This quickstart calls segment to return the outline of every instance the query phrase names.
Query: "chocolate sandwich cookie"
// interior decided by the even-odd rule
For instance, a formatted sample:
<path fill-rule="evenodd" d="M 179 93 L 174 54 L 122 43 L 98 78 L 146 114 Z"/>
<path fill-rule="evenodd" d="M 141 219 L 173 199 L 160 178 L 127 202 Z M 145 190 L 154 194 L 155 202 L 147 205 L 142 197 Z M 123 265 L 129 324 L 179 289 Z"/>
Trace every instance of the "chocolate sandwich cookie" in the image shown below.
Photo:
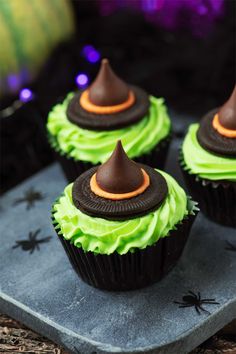
<path fill-rule="evenodd" d="M 119 141 L 110 159 L 104 164 L 99 167 L 92 168 L 77 178 L 73 185 L 72 194 L 74 205 L 83 212 L 91 216 L 114 220 L 124 220 L 134 218 L 138 216 L 142 216 L 158 208 L 164 200 L 168 192 L 167 184 L 162 175 L 152 168 L 148 167 L 147 165 L 137 164 L 129 159 L 123 149 L 121 142 Z M 96 184 L 95 189 L 91 182 L 93 178 Z"/>
<path fill-rule="evenodd" d="M 213 126 L 213 120 L 215 116 L 219 109 L 214 109 L 205 115 L 202 119 L 197 133 L 197 137 L 199 142 L 202 147 L 211 152 L 218 155 L 231 157 L 236 158 L 236 138 L 229 138 L 220 134 Z"/>
<path fill-rule="evenodd" d="M 236 87 L 232 93 L 228 101 L 220 108 L 211 111 L 201 120 L 199 129 L 197 133 L 197 137 L 199 142 L 202 147 L 211 152 L 217 154 L 224 156 L 227 156 L 235 158 L 236 156 L 236 91 Z"/>

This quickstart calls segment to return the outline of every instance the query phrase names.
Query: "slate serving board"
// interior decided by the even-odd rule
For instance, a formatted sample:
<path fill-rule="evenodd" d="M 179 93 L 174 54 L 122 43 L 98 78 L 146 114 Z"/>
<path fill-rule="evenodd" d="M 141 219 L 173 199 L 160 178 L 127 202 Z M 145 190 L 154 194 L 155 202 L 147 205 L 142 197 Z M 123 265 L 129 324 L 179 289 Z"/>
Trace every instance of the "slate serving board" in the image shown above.
<path fill-rule="evenodd" d="M 122 293 L 112 293 L 95 289 L 82 282 L 73 271 L 50 222 L 50 210 L 52 202 L 62 191 L 66 182 L 58 165 L 54 164 L 3 196 L 0 203 L 0 237 L 1 241 L 0 254 L 0 310 L 24 323 L 28 326 L 62 345 L 73 353 L 88 354 L 111 353 L 161 353 L 166 354 L 187 353 L 236 317 L 236 229 L 222 227 L 209 221 L 200 213 L 193 227 L 190 239 L 178 264 L 170 274 L 159 283 L 141 290 Z M 188 294 L 189 290 L 200 294 L 202 299 L 212 298 L 220 304 L 204 304 L 203 308 L 210 313 L 202 311 L 198 314 L 194 307 L 180 308 L 174 301 L 183 302 L 182 297 Z M 167 169 L 180 180 L 176 159 L 177 149 L 180 143 L 177 139 L 172 145 Z M 30 188 L 41 193 L 31 205 L 21 199 Z M 41 242 L 33 246 L 34 242 L 29 244 L 29 236 Z"/>

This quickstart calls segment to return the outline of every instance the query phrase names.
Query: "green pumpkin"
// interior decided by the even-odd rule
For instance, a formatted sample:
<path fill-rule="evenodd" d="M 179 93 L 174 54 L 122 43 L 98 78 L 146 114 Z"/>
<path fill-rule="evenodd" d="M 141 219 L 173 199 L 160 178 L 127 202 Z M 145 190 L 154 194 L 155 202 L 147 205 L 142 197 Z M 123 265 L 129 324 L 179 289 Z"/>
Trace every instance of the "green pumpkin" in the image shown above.
<path fill-rule="evenodd" d="M 74 23 L 71 5 L 68 0 L 0 0 L 0 97 L 20 88 L 23 85 L 28 83 L 35 78 L 40 69 L 58 43 L 65 40 L 71 36 L 74 31 Z M 14 85 L 11 84 L 11 77 L 16 81 Z"/>

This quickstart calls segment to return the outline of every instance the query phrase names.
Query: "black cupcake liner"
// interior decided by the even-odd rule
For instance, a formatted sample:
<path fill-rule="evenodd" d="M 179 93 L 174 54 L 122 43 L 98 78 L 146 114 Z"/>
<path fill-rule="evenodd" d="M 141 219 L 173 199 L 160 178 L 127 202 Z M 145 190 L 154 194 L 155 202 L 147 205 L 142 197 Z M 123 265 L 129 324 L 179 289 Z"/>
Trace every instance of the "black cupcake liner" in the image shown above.
<path fill-rule="evenodd" d="M 98 165 L 99 164 L 95 165 L 89 162 L 79 161 L 76 160 L 61 151 L 53 137 L 49 135 L 49 141 L 54 153 L 56 159 L 60 164 L 66 177 L 68 182 L 72 182 L 81 174 L 87 170 Z M 166 161 L 170 144 L 172 137 L 171 132 L 167 137 L 162 140 L 148 153 L 144 154 L 137 158 L 132 159 L 139 163 L 145 164 L 155 168 L 163 169 Z"/>
<path fill-rule="evenodd" d="M 187 187 L 190 193 L 194 199 L 198 201 L 200 209 L 204 214 L 206 216 L 211 220 L 222 225 L 232 227 L 236 227 L 236 182 L 220 181 L 213 181 L 206 179 L 201 178 L 195 174 L 189 174 L 181 153 L 180 160 L 180 164 L 183 176 Z"/>
<path fill-rule="evenodd" d="M 142 288 L 152 284 L 160 280 L 174 267 L 181 255 L 189 235 L 193 223 L 197 213 L 196 203 L 189 200 L 189 204 L 191 204 L 190 211 L 187 217 L 183 219 L 180 223 L 176 225 L 176 229 L 170 231 L 169 236 L 159 239 L 153 246 L 149 246 L 144 249 L 138 249 L 133 252 L 129 252 L 121 256 L 116 252 L 109 255 L 95 254 L 92 252 L 84 252 L 82 249 L 75 246 L 63 237 L 60 233 L 60 229 L 54 218 L 52 212 L 52 217 L 55 229 L 69 259 L 72 266 L 81 279 L 85 282 L 94 287 L 110 291 L 121 291 L 132 290 Z"/>

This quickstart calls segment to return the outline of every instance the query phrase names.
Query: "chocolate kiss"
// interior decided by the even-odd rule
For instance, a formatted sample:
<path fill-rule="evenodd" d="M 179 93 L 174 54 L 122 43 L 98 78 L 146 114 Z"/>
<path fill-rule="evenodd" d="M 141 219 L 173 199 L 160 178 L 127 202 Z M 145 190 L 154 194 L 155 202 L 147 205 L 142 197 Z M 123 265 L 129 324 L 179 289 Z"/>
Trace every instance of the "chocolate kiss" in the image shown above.
<path fill-rule="evenodd" d="M 128 99 L 129 91 L 128 87 L 125 82 L 118 78 L 111 68 L 107 59 L 103 59 L 101 63 L 100 69 L 98 74 L 91 86 L 89 88 L 89 99 L 94 105 L 101 106 L 110 106 L 117 105 L 123 103 Z"/>
<path fill-rule="evenodd" d="M 118 141 L 116 147 L 111 156 L 107 161 L 98 168 L 96 175 L 96 181 L 99 187 L 103 190 L 107 192 L 118 194 L 131 192 L 137 190 L 143 183 L 144 178 L 140 167 L 136 163 L 129 159 L 124 150 L 122 146 L 121 141 Z"/>
<path fill-rule="evenodd" d="M 236 85 L 230 97 L 226 103 L 221 107 L 218 115 L 220 124 L 227 129 L 236 130 Z"/>

